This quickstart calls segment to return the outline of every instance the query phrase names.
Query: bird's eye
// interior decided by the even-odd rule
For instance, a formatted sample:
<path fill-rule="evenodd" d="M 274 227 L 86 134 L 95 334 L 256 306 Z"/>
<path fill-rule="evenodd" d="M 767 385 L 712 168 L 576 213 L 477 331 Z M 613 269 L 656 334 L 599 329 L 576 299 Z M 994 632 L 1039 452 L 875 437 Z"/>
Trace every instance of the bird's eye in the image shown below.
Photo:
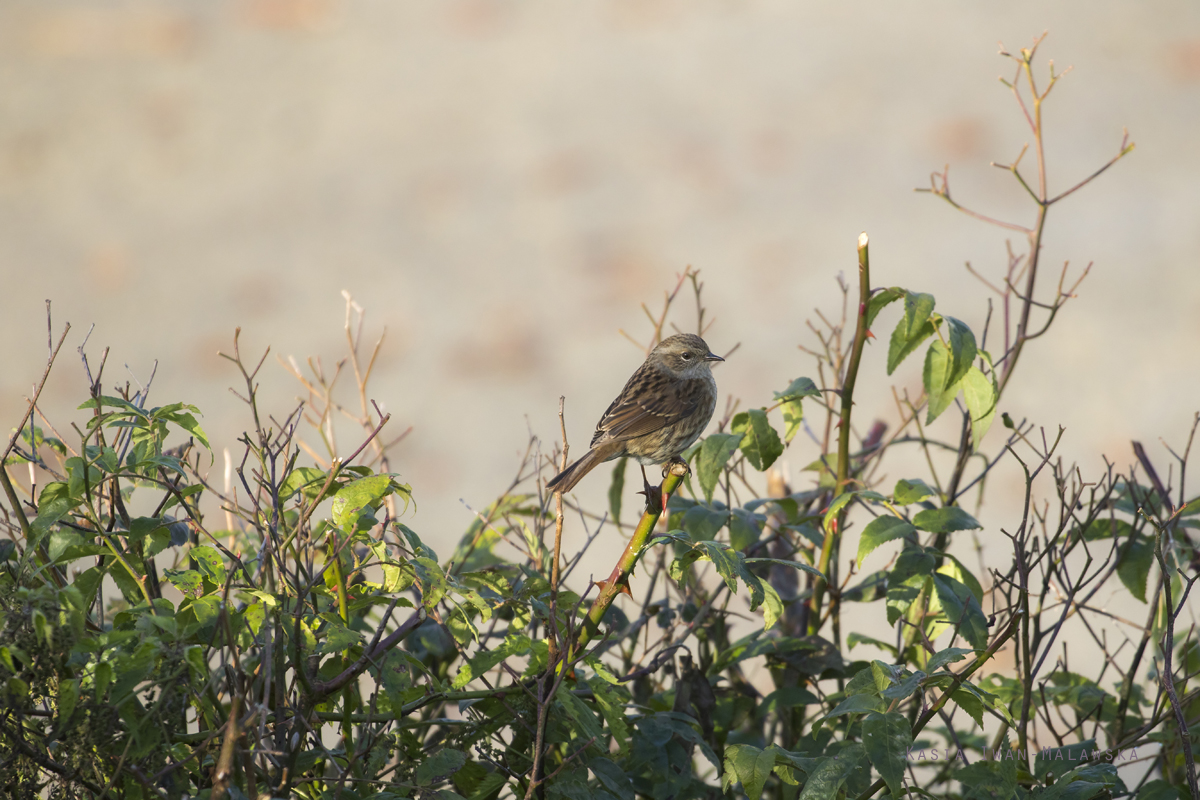
<path fill-rule="evenodd" d="M 681 358 L 685 361 L 689 361 L 692 357 L 691 353 L 687 352 L 685 352 L 681 354 Z"/>

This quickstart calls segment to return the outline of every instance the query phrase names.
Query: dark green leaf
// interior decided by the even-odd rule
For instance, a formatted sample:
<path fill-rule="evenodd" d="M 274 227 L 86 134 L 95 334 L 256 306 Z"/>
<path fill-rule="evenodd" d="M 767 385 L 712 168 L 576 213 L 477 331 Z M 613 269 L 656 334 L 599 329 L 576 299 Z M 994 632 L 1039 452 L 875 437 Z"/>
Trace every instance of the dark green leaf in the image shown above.
<path fill-rule="evenodd" d="M 728 525 L 730 533 L 730 544 L 736 550 L 743 551 L 758 541 L 761 534 L 762 517 L 744 509 L 737 508 L 733 510 L 730 516 Z"/>
<path fill-rule="evenodd" d="M 732 419 L 731 430 L 735 433 L 745 434 L 740 446 L 743 453 L 754 468 L 759 471 L 765 471 L 783 452 L 783 444 L 774 428 L 770 425 L 766 413 L 761 409 L 753 409 L 738 414 Z"/>
<path fill-rule="evenodd" d="M 909 722 L 905 716 L 895 712 L 884 713 L 872 712 L 865 717 L 862 724 L 863 744 L 871 763 L 881 775 L 887 785 L 892 797 L 900 797 L 905 770 L 907 749 L 913 742 Z"/>
<path fill-rule="evenodd" d="M 977 354 L 977 347 L 974 334 L 966 324 L 955 318 L 943 317 L 947 324 L 952 362 L 948 379 L 946 385 L 952 385 L 965 377 L 967 373 L 972 367 Z"/>
<path fill-rule="evenodd" d="M 628 775 L 610 759 L 602 757 L 595 757 L 588 760 L 588 767 L 602 785 L 616 796 L 622 800 L 633 800 L 634 796 L 632 781 Z"/>
<path fill-rule="evenodd" d="M 933 509 L 926 509 L 917 513 L 913 519 L 913 523 L 918 529 L 934 533 L 946 533 L 971 529 L 978 529 L 982 527 L 972 516 L 956 505 Z"/>
<path fill-rule="evenodd" d="M 1148 540 L 1143 537 L 1135 535 L 1122 547 L 1117 567 L 1118 576 L 1127 589 L 1142 602 L 1146 602 L 1147 577 L 1154 559 L 1153 546 Z"/>
<path fill-rule="evenodd" d="M 955 626 L 960 634 L 976 649 L 984 649 L 987 644 L 988 633 L 986 620 L 978 601 L 966 585 L 947 575 L 936 572 L 933 577 L 934 586 L 938 599 L 942 605 L 947 624 Z"/>
<path fill-rule="evenodd" d="M 777 401 L 798 400 L 805 397 L 816 396 L 820 396 L 820 391 L 812 380 L 804 377 L 793 380 L 786 389 L 781 392 L 774 392 L 774 399 Z"/>
<path fill-rule="evenodd" d="M 931 657 L 926 666 L 926 670 L 931 674 L 944 665 L 960 661 L 967 656 L 974 656 L 975 651 L 970 649 L 964 648 L 952 647 L 941 650 Z"/>
<path fill-rule="evenodd" d="M 861 532 L 857 558 L 857 566 L 861 569 L 864 558 L 883 543 L 908 536 L 916 531 L 912 524 L 902 519 L 889 514 L 873 519 Z"/>
<path fill-rule="evenodd" d="M 907 292 L 905 298 L 905 313 L 893 331 L 889 345 L 887 372 L 890 376 L 899 364 L 920 345 L 923 341 L 934 333 L 935 328 L 930 318 L 935 302 L 932 295 Z"/>
<path fill-rule="evenodd" d="M 415 778 L 417 784 L 421 786 L 431 786 L 446 779 L 462 768 L 468 757 L 461 751 L 450 749 L 443 749 L 435 754 L 423 757 L 416 771 Z"/>
<path fill-rule="evenodd" d="M 585 740 L 594 738 L 598 744 L 603 741 L 603 729 L 595 714 L 584 701 L 569 691 L 563 691 L 556 694 L 556 699 L 564 709 L 574 728 Z"/>
<path fill-rule="evenodd" d="M 702 490 L 707 501 L 711 503 L 713 494 L 722 470 L 730 457 L 744 438 L 744 434 L 734 433 L 735 434 L 715 433 L 704 439 L 697 460 L 697 475 Z"/>
<path fill-rule="evenodd" d="M 715 539 L 717 534 L 726 523 L 728 518 L 727 512 L 717 511 L 707 506 L 701 505 L 694 505 L 684 514 L 681 524 L 684 530 L 689 534 L 693 541 L 710 541 Z"/>
<path fill-rule="evenodd" d="M 843 700 L 830 712 L 821 719 L 829 719 L 846 714 L 881 712 L 886 710 L 887 704 L 880 697 L 873 694 L 853 694 Z"/>
<path fill-rule="evenodd" d="M 1138 793 L 1135 800 L 1177 800 L 1180 796 L 1179 790 L 1160 778 L 1146 783 Z"/>
<path fill-rule="evenodd" d="M 81 498 L 72 496 L 67 483 L 59 482 L 50 482 L 44 487 L 39 497 L 38 514 L 32 523 L 33 532 L 39 536 L 47 532 L 53 524 L 69 513 L 81 502 Z"/>
<path fill-rule="evenodd" d="M 949 351 L 941 341 L 935 341 L 930 345 L 926 358 L 923 375 L 924 386 L 928 397 L 928 404 L 926 424 L 930 424 L 949 407 L 958 393 L 961 385 L 957 382 L 951 383 L 953 364 Z"/>

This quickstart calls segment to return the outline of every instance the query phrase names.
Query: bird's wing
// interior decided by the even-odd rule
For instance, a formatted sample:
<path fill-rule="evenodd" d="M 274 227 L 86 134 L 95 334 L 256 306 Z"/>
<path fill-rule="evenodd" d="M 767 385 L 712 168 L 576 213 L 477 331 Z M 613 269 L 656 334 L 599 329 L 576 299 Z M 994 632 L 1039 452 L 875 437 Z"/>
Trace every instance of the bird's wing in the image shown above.
<path fill-rule="evenodd" d="M 646 370 L 639 369 L 604 414 L 598 424 L 591 445 L 610 440 L 628 440 L 648 434 L 672 424 L 694 412 L 700 404 L 704 381 L 694 380 L 681 381 L 656 369 Z"/>

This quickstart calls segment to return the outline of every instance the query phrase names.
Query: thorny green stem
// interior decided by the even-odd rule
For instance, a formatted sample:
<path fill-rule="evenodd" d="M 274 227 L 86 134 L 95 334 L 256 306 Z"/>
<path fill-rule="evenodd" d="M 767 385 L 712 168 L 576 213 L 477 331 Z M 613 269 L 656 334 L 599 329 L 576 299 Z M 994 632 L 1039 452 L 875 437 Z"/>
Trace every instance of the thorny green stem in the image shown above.
<path fill-rule="evenodd" d="M 858 242 L 859 282 L 859 304 L 855 335 L 841 390 L 841 402 L 838 429 L 838 453 L 836 495 L 845 493 L 850 475 L 850 449 L 851 417 L 855 384 L 867 333 L 867 309 L 871 293 L 870 287 L 868 237 L 865 232 L 860 235 Z M 827 580 L 818 578 L 814 583 L 809 620 L 809 634 L 816 634 L 821 624 L 821 605 L 827 586 L 836 587 L 830 592 L 831 613 L 835 629 L 834 640 L 836 645 L 840 628 L 836 608 L 838 603 L 837 588 L 837 562 L 840 540 L 848 508 L 844 506 L 842 512 L 836 516 L 832 530 L 826 530 L 819 561 L 818 568 Z"/>

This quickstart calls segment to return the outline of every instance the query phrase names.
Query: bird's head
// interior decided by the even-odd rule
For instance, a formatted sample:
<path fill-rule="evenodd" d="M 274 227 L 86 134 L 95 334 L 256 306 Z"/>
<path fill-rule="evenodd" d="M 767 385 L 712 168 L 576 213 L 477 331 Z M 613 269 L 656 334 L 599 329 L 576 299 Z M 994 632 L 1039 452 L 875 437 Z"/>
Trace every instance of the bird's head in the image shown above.
<path fill-rule="evenodd" d="M 720 362 L 725 360 L 711 352 L 707 344 L 699 336 L 692 334 L 677 334 L 662 340 L 651 352 L 648 360 L 659 364 L 680 378 L 697 378 L 709 373 L 712 362 Z"/>

